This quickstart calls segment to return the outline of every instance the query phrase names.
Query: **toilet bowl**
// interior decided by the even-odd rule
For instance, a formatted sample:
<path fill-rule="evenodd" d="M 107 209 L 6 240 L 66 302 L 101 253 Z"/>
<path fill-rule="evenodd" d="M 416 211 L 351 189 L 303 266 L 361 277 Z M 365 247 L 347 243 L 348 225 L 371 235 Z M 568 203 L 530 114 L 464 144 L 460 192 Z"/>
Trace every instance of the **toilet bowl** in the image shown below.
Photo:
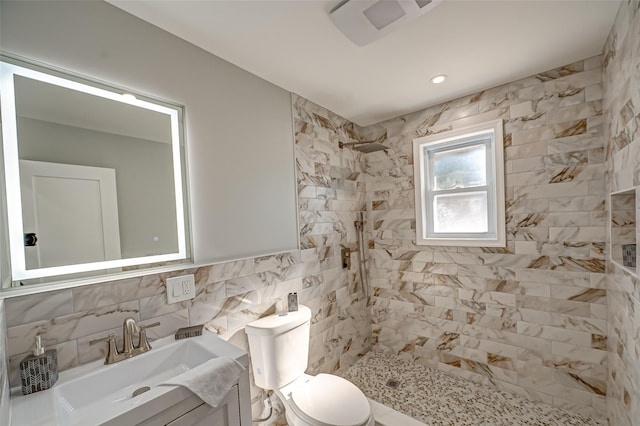
<path fill-rule="evenodd" d="M 369 401 L 361 391 L 352 383 L 340 377 L 329 374 L 320 374 L 313 376 L 305 374 L 292 383 L 274 391 L 283 403 L 285 407 L 285 415 L 289 426 L 324 426 L 329 425 L 334 426 L 338 425 L 345 426 L 373 426 L 374 422 Z"/>
<path fill-rule="evenodd" d="M 309 308 L 301 305 L 298 311 L 280 315 L 271 315 L 250 323 L 246 327 L 254 379 L 257 386 L 267 390 L 273 390 L 285 406 L 285 415 L 289 426 L 371 426 L 375 424 L 368 399 L 354 384 L 338 376 L 322 373 L 315 376 L 304 374 L 308 364 L 308 350 L 311 312 Z"/>

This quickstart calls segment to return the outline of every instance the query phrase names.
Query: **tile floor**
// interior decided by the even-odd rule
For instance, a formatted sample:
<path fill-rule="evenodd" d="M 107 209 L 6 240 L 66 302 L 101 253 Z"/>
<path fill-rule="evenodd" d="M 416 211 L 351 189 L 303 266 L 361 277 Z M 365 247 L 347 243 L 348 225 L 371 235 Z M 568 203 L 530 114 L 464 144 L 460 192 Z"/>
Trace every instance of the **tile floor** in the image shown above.
<path fill-rule="evenodd" d="M 488 385 L 481 385 L 399 358 L 372 351 L 361 359 L 345 373 L 344 377 L 356 384 L 369 398 L 432 426 L 488 425 L 496 426 L 600 426 L 604 424 L 596 420 L 562 410 L 543 403 L 530 401 L 519 396 L 498 390 Z M 398 385 L 395 389 L 386 385 L 390 379 L 395 379 Z"/>

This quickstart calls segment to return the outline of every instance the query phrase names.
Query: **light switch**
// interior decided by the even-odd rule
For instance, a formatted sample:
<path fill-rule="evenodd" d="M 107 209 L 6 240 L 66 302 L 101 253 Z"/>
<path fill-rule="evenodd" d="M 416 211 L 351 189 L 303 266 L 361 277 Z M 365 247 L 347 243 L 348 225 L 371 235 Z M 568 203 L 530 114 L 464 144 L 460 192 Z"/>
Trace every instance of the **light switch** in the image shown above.
<path fill-rule="evenodd" d="M 167 302 L 170 304 L 186 300 L 193 299 L 195 296 L 195 282 L 193 274 L 179 276 L 166 279 Z"/>

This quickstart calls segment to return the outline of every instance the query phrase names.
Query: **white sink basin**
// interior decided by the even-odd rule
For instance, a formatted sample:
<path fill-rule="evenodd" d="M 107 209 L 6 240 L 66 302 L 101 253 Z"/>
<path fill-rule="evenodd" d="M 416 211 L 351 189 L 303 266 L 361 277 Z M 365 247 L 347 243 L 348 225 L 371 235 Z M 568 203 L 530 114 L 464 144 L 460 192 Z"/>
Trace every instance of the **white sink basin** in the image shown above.
<path fill-rule="evenodd" d="M 217 356 L 195 341 L 185 340 L 175 344 L 162 347 L 123 361 L 111 365 L 76 379 L 69 381 L 54 388 L 54 392 L 61 409 L 70 414 L 82 410 L 94 413 L 102 407 L 113 407 L 117 404 L 125 404 L 134 398 L 133 393 L 137 390 L 144 387 L 154 387 L 163 382 L 203 363 Z"/>
<path fill-rule="evenodd" d="M 58 383 L 50 390 L 23 397 L 16 397 L 13 402 L 15 415 L 24 411 L 25 416 L 30 416 L 29 421 L 21 424 L 97 425 L 104 424 L 123 424 L 123 415 L 127 416 L 125 423 L 136 423 L 140 413 L 148 415 L 153 413 L 156 406 L 164 408 L 189 396 L 190 392 L 181 387 L 159 385 L 164 382 L 213 358 L 227 356 L 235 359 L 243 365 L 248 366 L 248 358 L 246 353 L 213 335 L 205 332 L 203 336 L 176 341 L 173 337 L 164 338 L 152 343 L 153 349 L 135 357 L 109 365 L 104 365 L 102 360 L 78 367 L 61 373 Z M 34 416 L 32 403 L 45 404 L 51 413 L 47 418 Z M 42 407 L 37 410 L 41 413 L 48 411 Z M 148 387 L 141 393 L 135 391 Z M 34 401 L 37 397 L 42 401 Z M 131 410 L 142 408 L 136 412 Z M 17 420 L 14 415 L 13 424 Z"/>

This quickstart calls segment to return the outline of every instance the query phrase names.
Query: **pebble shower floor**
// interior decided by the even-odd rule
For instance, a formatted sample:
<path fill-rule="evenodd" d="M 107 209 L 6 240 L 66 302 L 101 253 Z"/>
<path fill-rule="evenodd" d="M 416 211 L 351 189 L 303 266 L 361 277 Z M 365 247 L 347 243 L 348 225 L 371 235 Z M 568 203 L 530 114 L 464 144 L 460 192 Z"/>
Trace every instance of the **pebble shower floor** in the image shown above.
<path fill-rule="evenodd" d="M 350 368 L 344 376 L 362 390 L 366 396 L 384 405 L 432 426 L 488 425 L 493 426 L 599 426 L 606 424 L 597 420 L 556 408 L 544 403 L 531 401 L 516 395 L 501 391 L 489 385 L 477 384 L 415 363 L 411 361 L 371 351 Z"/>

